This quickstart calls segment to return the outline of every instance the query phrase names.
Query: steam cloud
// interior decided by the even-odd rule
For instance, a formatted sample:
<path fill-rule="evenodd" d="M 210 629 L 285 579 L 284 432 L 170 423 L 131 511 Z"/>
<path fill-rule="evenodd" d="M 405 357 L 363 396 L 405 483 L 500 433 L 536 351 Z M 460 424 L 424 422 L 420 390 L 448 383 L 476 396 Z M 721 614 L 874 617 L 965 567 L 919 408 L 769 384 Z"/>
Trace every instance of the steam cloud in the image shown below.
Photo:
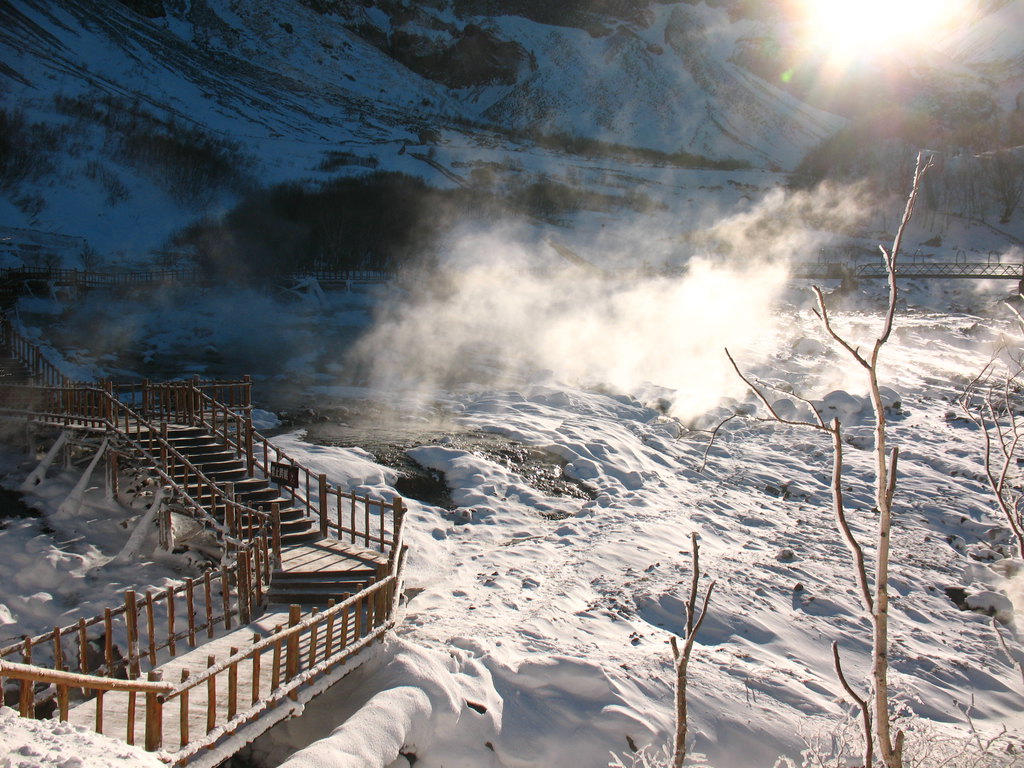
<path fill-rule="evenodd" d="M 818 190 L 813 193 L 772 192 L 746 211 L 716 221 L 680 243 L 680 251 L 691 253 L 681 274 L 653 276 L 568 263 L 550 243 L 532 243 L 514 228 L 464 229 L 453 237 L 438 280 L 415 287 L 407 298 L 387 306 L 351 358 L 371 386 L 391 392 L 471 384 L 513 387 L 540 381 L 604 386 L 635 394 L 650 384 L 673 391 L 672 414 L 684 418 L 704 412 L 725 396 L 739 396 L 744 390 L 722 353 L 725 346 L 749 355 L 769 346 L 778 317 L 774 308 L 787 278 L 790 259 L 812 259 L 817 248 L 863 217 L 864 209 L 847 190 Z M 644 242 L 638 239 L 629 257 L 634 265 L 646 251 Z M 609 262 L 615 256 L 587 251 L 587 260 Z"/>

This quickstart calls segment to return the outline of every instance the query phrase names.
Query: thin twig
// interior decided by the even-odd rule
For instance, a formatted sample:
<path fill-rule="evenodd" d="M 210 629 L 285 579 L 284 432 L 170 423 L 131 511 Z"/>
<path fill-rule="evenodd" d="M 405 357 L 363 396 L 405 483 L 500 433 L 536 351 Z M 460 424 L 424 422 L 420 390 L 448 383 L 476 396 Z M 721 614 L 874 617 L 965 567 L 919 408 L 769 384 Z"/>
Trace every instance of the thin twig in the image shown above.
<path fill-rule="evenodd" d="M 832 648 L 834 667 L 837 677 L 847 695 L 860 709 L 862 725 L 864 732 L 864 768 L 870 768 L 873 763 L 873 744 L 870 708 L 867 701 L 857 693 L 849 684 L 842 669 L 837 641 L 833 641 Z"/>

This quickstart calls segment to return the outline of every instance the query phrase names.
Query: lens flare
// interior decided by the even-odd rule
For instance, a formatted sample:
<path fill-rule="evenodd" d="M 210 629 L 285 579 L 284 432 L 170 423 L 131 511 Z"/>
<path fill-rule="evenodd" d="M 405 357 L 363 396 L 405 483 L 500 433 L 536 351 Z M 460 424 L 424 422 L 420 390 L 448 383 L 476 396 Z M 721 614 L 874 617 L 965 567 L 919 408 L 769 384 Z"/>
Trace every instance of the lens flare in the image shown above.
<path fill-rule="evenodd" d="M 912 52 L 926 49 L 944 34 L 951 31 L 969 16 L 969 4 L 964 0 L 802 0 L 801 16 L 808 43 L 829 52 L 833 56 L 848 59 L 873 59 L 895 52 Z"/>

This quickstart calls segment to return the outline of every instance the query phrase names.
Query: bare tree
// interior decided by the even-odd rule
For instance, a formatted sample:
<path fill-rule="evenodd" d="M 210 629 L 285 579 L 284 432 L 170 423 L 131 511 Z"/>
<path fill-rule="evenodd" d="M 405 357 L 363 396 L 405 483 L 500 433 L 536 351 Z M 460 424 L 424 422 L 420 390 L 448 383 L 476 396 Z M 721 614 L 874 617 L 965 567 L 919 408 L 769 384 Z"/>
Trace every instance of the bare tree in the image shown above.
<path fill-rule="evenodd" d="M 1009 223 L 1024 194 L 1024 158 L 1018 155 L 1015 150 L 1002 149 L 991 153 L 988 157 L 990 166 L 988 178 L 990 189 L 999 211 L 999 223 L 1004 224 Z"/>
<path fill-rule="evenodd" d="M 687 695 L 687 670 L 695 638 L 706 616 L 709 601 L 716 582 L 712 581 L 705 594 L 699 616 L 696 613 L 698 582 L 700 577 L 699 550 L 696 533 L 691 533 L 691 545 L 693 560 L 693 567 L 690 592 L 686 604 L 686 620 L 684 644 L 680 650 L 675 634 L 671 638 L 671 645 L 675 663 L 676 679 L 676 696 L 675 700 L 676 728 L 673 755 L 673 768 L 682 768 L 686 755 L 686 741 L 688 730 Z"/>
<path fill-rule="evenodd" d="M 998 353 L 967 386 L 959 402 L 967 417 L 979 427 L 983 437 L 983 460 L 986 477 L 998 507 L 1016 540 L 1018 551 L 1024 557 L 1024 489 L 1018 461 L 1024 452 L 1024 394 L 1024 351 L 1012 352 L 1005 343 L 999 351 L 1006 354 L 1007 360 L 1000 362 Z M 1024 317 L 1014 308 L 1023 330 Z"/>
<path fill-rule="evenodd" d="M 854 578 L 857 584 L 863 609 L 872 626 L 871 692 L 867 697 L 856 694 L 843 672 L 838 647 L 833 643 L 833 655 L 836 672 L 844 691 L 860 710 L 864 735 L 864 768 L 873 766 L 875 744 L 885 768 L 902 768 L 904 735 L 900 729 L 893 733 L 888 680 L 888 607 L 889 603 L 888 580 L 898 449 L 887 450 L 885 407 L 878 378 L 880 352 L 891 336 L 897 305 L 896 265 L 905 230 L 912 217 L 924 173 L 930 166 L 930 160 L 918 153 L 911 190 L 891 249 L 880 248 L 888 273 L 888 304 L 879 333 L 866 354 L 837 331 L 832 323 L 822 291 L 813 287 L 817 302 L 817 314 L 827 335 L 866 372 L 875 419 L 875 510 L 877 517 L 875 532 L 876 551 L 873 570 L 869 567 L 863 546 L 853 534 L 845 507 L 842 483 L 844 464 L 842 426 L 838 418 L 826 423 L 817 409 L 812 406 L 813 420 L 784 419 L 775 409 L 765 393 L 775 389 L 746 377 L 727 350 L 727 355 L 737 373 L 769 413 L 767 420 L 788 425 L 813 429 L 829 436 L 833 445 L 832 505 L 837 526 L 851 554 Z M 810 401 L 797 397 L 807 405 Z"/>

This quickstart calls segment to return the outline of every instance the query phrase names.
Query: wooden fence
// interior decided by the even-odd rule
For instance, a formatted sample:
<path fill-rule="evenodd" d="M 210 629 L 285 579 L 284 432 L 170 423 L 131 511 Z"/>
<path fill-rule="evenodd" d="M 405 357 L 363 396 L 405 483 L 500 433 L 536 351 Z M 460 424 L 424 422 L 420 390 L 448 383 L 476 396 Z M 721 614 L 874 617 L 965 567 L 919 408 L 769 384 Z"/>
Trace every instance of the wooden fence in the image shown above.
<path fill-rule="evenodd" d="M 0 320 L 0 344 L 9 351 L 10 356 L 20 361 L 28 370 L 34 381 L 43 385 L 56 387 L 68 384 L 69 380 L 48 358 L 44 356 L 40 348 L 16 329 L 8 316 L 4 315 Z"/>
<path fill-rule="evenodd" d="M 254 634 L 248 647 L 232 648 L 226 658 L 208 657 L 206 667 L 195 670 L 182 668 L 179 682 L 163 681 L 161 670 L 152 664 L 145 681 L 135 675 L 129 680 L 83 672 L 75 673 L 57 666 L 50 668 L 0 657 L 0 676 L 19 681 L 22 693 L 19 703 L 21 715 L 31 717 L 42 699 L 33 697 L 35 686 L 45 686 L 58 718 L 67 721 L 73 696 L 80 700 L 95 699 L 94 729 L 98 732 L 111 732 L 105 720 L 110 707 L 106 701 L 109 691 L 124 694 L 128 702 L 117 702 L 116 710 L 123 718 L 124 734 L 116 734 L 135 745 L 137 721 L 143 721 L 144 745 L 148 751 L 164 750 L 161 757 L 174 764 L 185 764 L 194 755 L 211 747 L 286 699 L 296 699 L 301 688 L 357 654 L 393 626 L 399 586 L 398 574 L 393 574 L 321 612 L 315 610 L 303 617 L 298 606 L 291 606 L 287 623 L 277 627 L 267 638 Z M 203 727 L 193 733 L 197 705 Z M 132 607 L 126 607 L 121 615 L 132 617 Z M 174 734 L 172 743 L 165 741 L 167 732 Z M 80 624 L 70 628 L 70 632 L 80 632 Z M 150 612 L 151 601 L 145 603 L 145 611 Z M 149 660 L 145 653 L 135 659 Z M 109 622 L 109 610 L 103 620 Z"/>
<path fill-rule="evenodd" d="M 125 696 L 125 740 L 134 744 L 137 716 L 142 718 L 146 746 L 179 765 L 262 714 L 383 635 L 395 622 L 405 550 L 402 541 L 403 504 L 400 498 L 387 501 L 361 497 L 329 485 L 324 474 L 315 474 L 281 451 L 251 427 L 251 380 L 238 382 L 200 381 L 91 386 L 71 384 L 61 375 L 56 385 L 0 385 L 0 413 L 25 416 L 65 427 L 102 431 L 116 436 L 118 448 L 109 459 L 128 453 L 146 463 L 172 490 L 185 508 L 218 531 L 232 564 L 162 590 L 124 593 L 124 602 L 94 617 L 0 648 L 0 691 L 5 677 L 18 681 L 18 709 L 23 716 L 41 715 L 48 707 L 67 720 L 72 700 L 95 696 L 95 730 L 104 731 L 105 698 Z M 210 480 L 168 440 L 169 423 L 200 426 L 244 460 L 252 475 L 271 479 L 274 463 L 295 467 L 300 479 L 298 487 L 281 486 L 306 513 L 319 519 L 321 532 L 388 554 L 388 564 L 365 590 L 303 617 L 293 605 L 286 623 L 218 662 L 212 656 L 202 671 L 182 670 L 180 682 L 162 681 L 160 665 L 185 650 L 249 622 L 264 602 L 275 567 L 281 563 L 280 518 L 276 503 L 270 512 L 237 503 L 230 491 Z M 0 326 L 15 355 L 30 362 L 42 359 L 37 348 L 4 321 Z M 167 709 L 176 713 L 174 748 L 165 742 L 164 720 Z M 192 704 L 205 707 L 203 734 L 191 733 Z"/>
<path fill-rule="evenodd" d="M 97 677 L 138 678 L 142 672 L 154 669 L 166 658 L 176 656 L 184 644 L 194 649 L 202 637 L 213 638 L 218 628 L 227 631 L 249 622 L 256 607 L 261 605 L 273 571 L 272 551 L 265 536 L 239 552 L 233 564 L 208 571 L 199 579 L 188 578 L 182 583 L 157 591 L 149 590 L 140 595 L 133 590 L 124 592 L 124 602 L 96 616 L 32 637 L 25 637 L 0 649 L 0 660 L 13 661 L 68 672 L 77 667 L 78 673 Z M 39 706 L 59 695 L 59 691 L 43 691 L 41 696 L 35 694 L 30 680 L 21 678 L 19 708 L 21 715 L 31 717 Z"/>

